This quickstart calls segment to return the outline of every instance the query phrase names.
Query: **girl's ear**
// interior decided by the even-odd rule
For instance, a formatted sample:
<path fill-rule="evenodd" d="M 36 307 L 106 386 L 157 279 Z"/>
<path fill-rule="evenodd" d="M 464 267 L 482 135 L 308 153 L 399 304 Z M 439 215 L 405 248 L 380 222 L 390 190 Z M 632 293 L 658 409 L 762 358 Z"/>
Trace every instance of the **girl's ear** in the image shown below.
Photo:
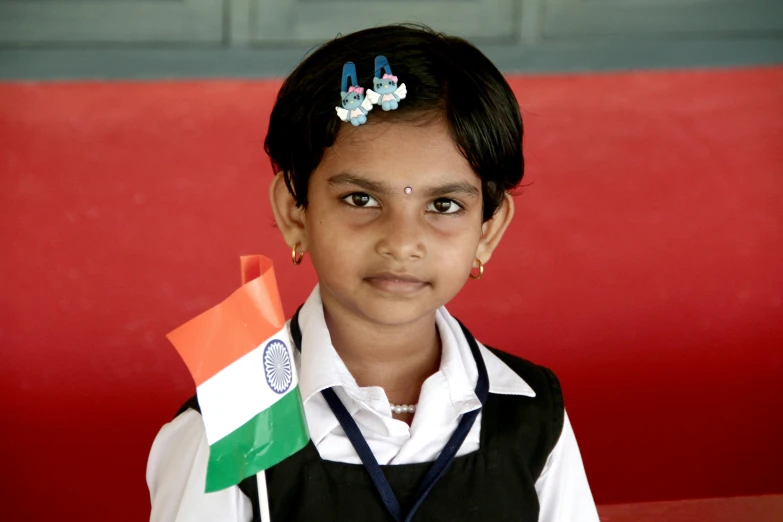
<path fill-rule="evenodd" d="M 497 246 L 508 227 L 514 215 L 514 204 L 512 196 L 506 192 L 503 202 L 497 210 L 493 217 L 482 225 L 482 235 L 477 250 L 476 256 L 482 263 L 486 264 L 491 257 L 494 250 Z"/>
<path fill-rule="evenodd" d="M 278 228 L 281 232 L 286 243 L 292 248 L 299 244 L 297 248 L 297 252 L 305 252 L 307 248 L 306 240 L 304 208 L 296 206 L 296 201 L 287 188 L 283 174 L 279 171 L 275 176 L 271 183 L 269 192 L 271 205 L 276 223 Z"/>

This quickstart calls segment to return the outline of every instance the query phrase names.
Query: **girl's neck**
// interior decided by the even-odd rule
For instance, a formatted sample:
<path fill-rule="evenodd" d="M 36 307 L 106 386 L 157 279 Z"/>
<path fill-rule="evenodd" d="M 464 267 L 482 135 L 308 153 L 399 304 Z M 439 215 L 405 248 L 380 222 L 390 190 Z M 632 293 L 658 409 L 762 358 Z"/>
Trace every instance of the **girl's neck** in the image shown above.
<path fill-rule="evenodd" d="M 339 355 L 359 386 L 379 386 L 383 388 L 389 401 L 394 404 L 417 404 L 423 382 L 439 369 L 441 357 L 440 340 L 433 313 L 411 324 L 390 326 L 369 322 L 339 306 L 328 306 L 324 303 L 324 314 L 332 343 Z"/>

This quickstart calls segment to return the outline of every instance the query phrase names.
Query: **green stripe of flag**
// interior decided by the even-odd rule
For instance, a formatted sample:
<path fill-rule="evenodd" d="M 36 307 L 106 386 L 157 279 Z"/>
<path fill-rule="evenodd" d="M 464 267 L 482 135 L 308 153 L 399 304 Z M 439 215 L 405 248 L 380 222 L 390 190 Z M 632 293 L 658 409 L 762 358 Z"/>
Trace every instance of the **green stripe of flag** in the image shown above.
<path fill-rule="evenodd" d="M 303 448 L 309 440 L 300 393 L 297 386 L 268 408 L 228 435 L 211 445 L 207 474 L 206 492 L 212 492 L 236 485 L 243 479 L 271 467 Z"/>

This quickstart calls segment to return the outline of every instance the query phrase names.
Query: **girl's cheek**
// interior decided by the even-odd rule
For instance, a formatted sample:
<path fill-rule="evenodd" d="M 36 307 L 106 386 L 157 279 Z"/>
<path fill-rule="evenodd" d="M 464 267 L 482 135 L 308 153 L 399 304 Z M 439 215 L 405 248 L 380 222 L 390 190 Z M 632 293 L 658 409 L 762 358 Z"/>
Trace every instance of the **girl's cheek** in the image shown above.
<path fill-rule="evenodd" d="M 326 201 L 319 201 L 317 207 L 312 205 L 315 214 L 317 214 L 317 222 L 319 227 L 326 232 L 337 232 L 333 229 L 342 229 L 360 227 L 370 222 L 373 218 L 373 212 L 369 212 L 365 210 L 358 210 L 338 201 L 330 201 L 335 198 L 330 198 Z"/>
<path fill-rule="evenodd" d="M 475 217 L 467 213 L 453 216 L 449 215 L 435 215 L 427 217 L 428 225 L 434 234 L 438 235 L 451 240 L 464 236 L 468 237 L 476 235 L 480 235 L 480 225 Z"/>
<path fill-rule="evenodd" d="M 379 212 L 365 209 L 361 210 L 357 210 L 346 206 L 342 211 L 340 217 L 340 225 L 350 229 L 357 230 L 366 229 L 371 227 L 378 222 Z"/>
<path fill-rule="evenodd" d="M 419 224 L 418 233 L 422 235 L 422 239 L 437 242 L 451 242 L 477 238 L 481 235 L 481 229 L 480 224 L 474 224 L 472 219 L 468 219 L 468 216 L 453 217 L 449 216 L 425 216 Z M 356 239 L 363 237 L 375 237 L 388 229 L 389 224 L 384 222 L 375 212 L 355 212 L 349 210 L 349 215 L 344 218 L 329 224 L 324 228 L 329 228 L 331 234 L 343 233 L 348 234 Z M 402 222 L 396 226 L 410 227 L 412 223 Z"/>

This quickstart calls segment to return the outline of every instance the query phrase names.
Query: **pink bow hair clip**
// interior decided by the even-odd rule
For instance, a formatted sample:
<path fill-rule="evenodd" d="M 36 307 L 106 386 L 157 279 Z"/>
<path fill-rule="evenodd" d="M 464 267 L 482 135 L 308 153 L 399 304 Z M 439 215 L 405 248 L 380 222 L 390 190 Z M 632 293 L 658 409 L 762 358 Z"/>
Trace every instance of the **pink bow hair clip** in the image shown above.
<path fill-rule="evenodd" d="M 339 119 L 345 122 L 350 122 L 353 126 L 358 126 L 366 123 L 368 113 L 373 107 L 372 101 L 365 96 L 365 88 L 358 85 L 355 63 L 351 62 L 346 62 L 343 67 L 340 96 L 340 106 L 335 107 L 336 112 Z"/>
<path fill-rule="evenodd" d="M 405 84 L 398 85 L 398 77 L 393 74 L 387 58 L 384 56 L 380 55 L 375 58 L 375 75 L 373 79 L 373 88 L 367 90 L 367 96 L 373 104 L 380 105 L 384 111 L 394 110 L 398 108 L 399 102 L 407 97 L 407 90 Z"/>

